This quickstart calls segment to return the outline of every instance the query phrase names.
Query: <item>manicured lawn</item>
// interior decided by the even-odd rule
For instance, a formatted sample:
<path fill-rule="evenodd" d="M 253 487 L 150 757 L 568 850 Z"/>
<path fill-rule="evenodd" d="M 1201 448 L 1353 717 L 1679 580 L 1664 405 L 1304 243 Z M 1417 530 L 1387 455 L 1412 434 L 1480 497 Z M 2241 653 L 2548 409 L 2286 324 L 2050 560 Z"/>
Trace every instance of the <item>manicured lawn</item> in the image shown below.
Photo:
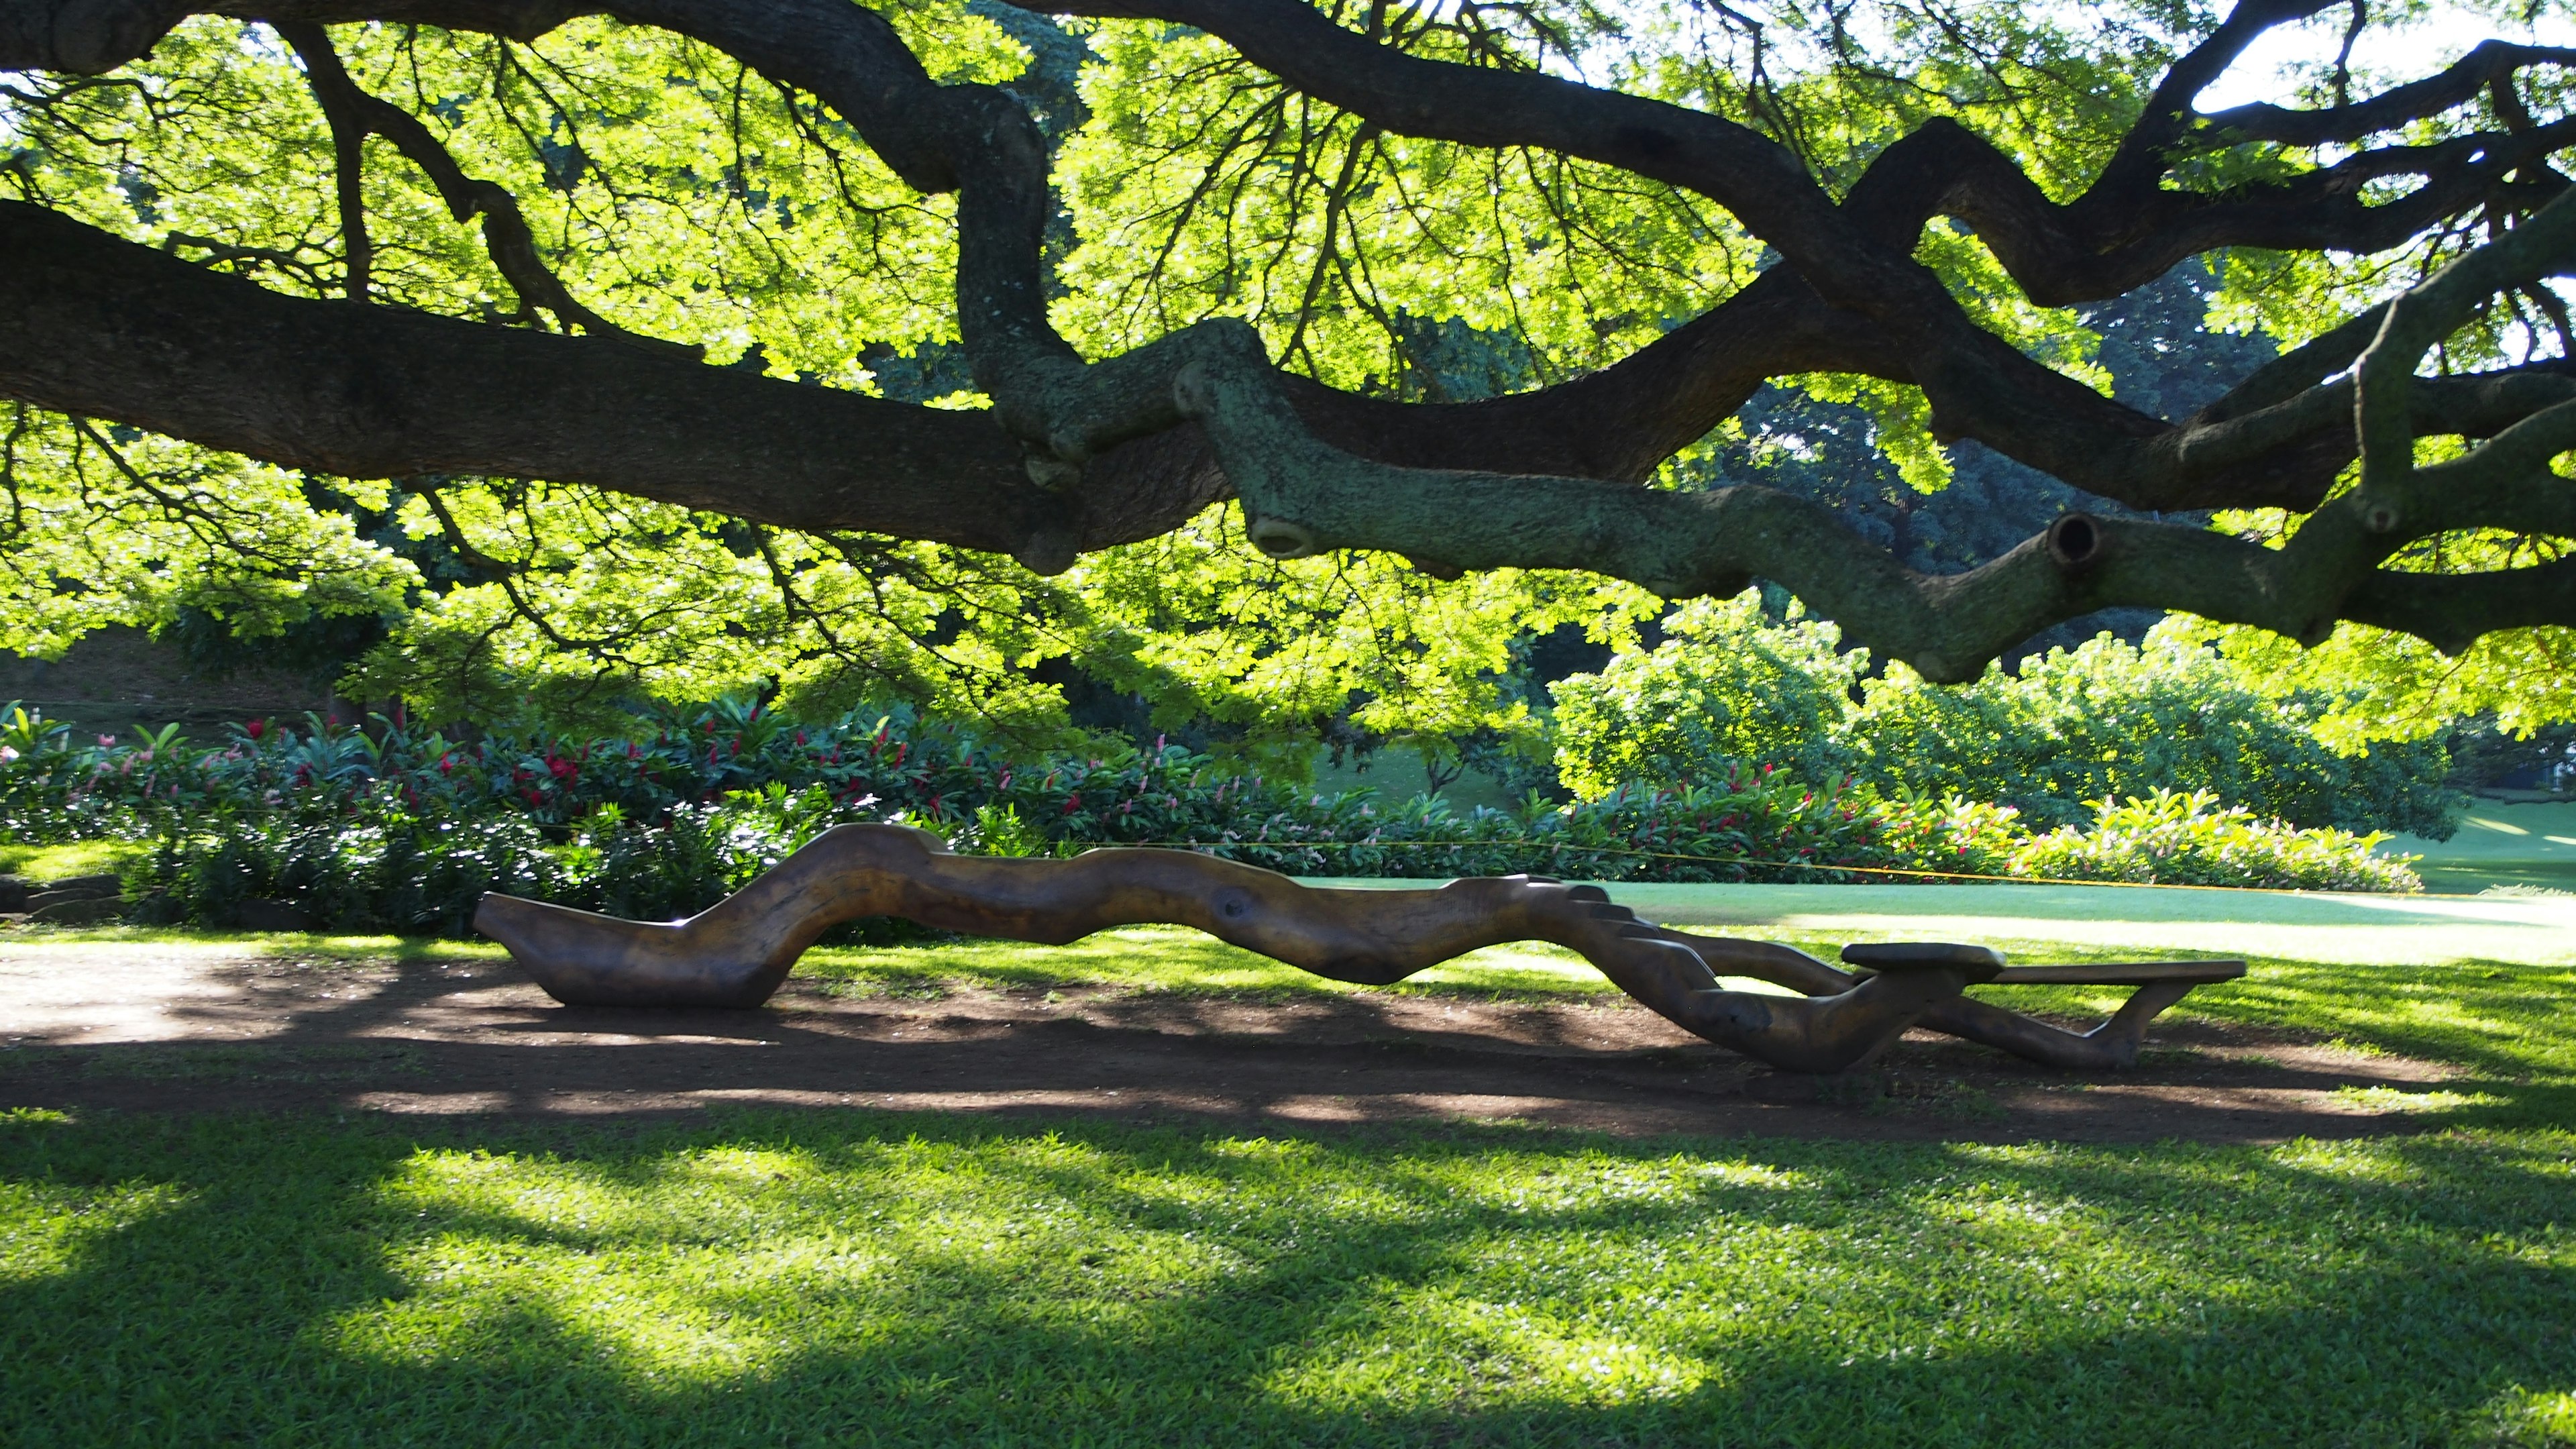
<path fill-rule="evenodd" d="M 2425 857 L 2417 868 L 2429 891 L 2475 892 L 2493 885 L 2523 885 L 2576 892 L 2576 804 L 2547 801 L 2508 803 L 2479 798 L 2462 815 L 2458 829 L 2449 841 L 2435 842 L 2400 835 L 2381 845 L 2382 852 L 2419 854 Z"/>
<path fill-rule="evenodd" d="M 1852 1444 L 1856 1445 L 2564 1443 L 2576 1430 L 2575 1136 L 2532 1130 L 2258 1148 L 1887 1145 L 1700 1140 L 1637 1143 L 1473 1127 L 1301 1137 L 1085 1124 L 1000 1125 L 846 1112 L 607 1127 L 246 1119 L 12 1120 L 0 1125 L 0 1395 L 16 1444 Z"/>
<path fill-rule="evenodd" d="M 2458 1063 L 2461 1076 L 2409 1097 L 2425 1135 L 2275 1146 L 1881 1144 L 1697 1138 L 1633 1141 L 1475 1124 L 1318 1132 L 837 1111 L 588 1123 L 338 1117 L 12 1116 L 0 1124 L 0 1439 L 14 1445 L 959 1444 L 2391 1445 L 2576 1443 L 2576 967 L 2527 960 L 2321 965 L 2299 932 L 2343 929 L 2331 919 L 2269 925 L 2291 952 L 2186 1003 L 2186 1013 Z M 1175 930 L 1136 929 L 1057 951 L 982 943 L 816 955 L 804 974 L 840 992 L 936 993 L 969 981 L 1283 994 L 1336 987 Z M 1583 968 L 1542 948 L 1506 948 L 1414 989 L 1530 997 L 1601 989 Z M 1836 899 L 1770 898 L 1773 933 L 1819 950 L 1878 930 L 1889 896 L 1854 887 Z M 2054 926 L 2028 895 L 1995 921 L 2040 922 L 2032 953 L 2113 955 L 2071 907 Z M 278 938 L 304 958 L 384 956 L 384 940 Z M 2278 909 L 2252 897 L 2207 897 L 2221 921 Z M 2083 991 L 2005 997 L 2072 1011 Z M 172 950 L 221 949 L 205 937 L 159 935 Z"/>

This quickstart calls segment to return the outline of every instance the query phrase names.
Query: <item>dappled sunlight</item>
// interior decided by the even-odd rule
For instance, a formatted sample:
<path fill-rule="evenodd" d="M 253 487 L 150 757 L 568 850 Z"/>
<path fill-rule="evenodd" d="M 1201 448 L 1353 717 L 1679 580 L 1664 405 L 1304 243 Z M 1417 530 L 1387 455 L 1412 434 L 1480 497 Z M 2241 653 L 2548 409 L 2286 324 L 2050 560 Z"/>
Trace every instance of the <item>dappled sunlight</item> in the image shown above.
<path fill-rule="evenodd" d="M 1709 1383 L 1716 1369 L 1699 1355 L 1589 1333 L 1555 1313 L 1517 1303 L 1494 1303 L 1433 1287 L 1391 1292 L 1350 1305 L 1314 1339 L 1292 1346 L 1254 1388 L 1266 1397 L 1323 1411 L 1363 1415 L 1410 1411 L 1433 1413 L 1463 1404 L 1518 1406 L 1600 1406 L 1683 1398 Z M 1422 1352 L 1424 1343 L 1439 1343 L 1438 1353 Z"/>
<path fill-rule="evenodd" d="M 2471 1107 L 2500 1107 L 2509 1105 L 2509 1098 L 2483 1092 L 2463 1093 L 2441 1089 L 2413 1090 L 2383 1086 L 2337 1088 L 2333 1095 L 2336 1101 L 2358 1111 L 2375 1113 L 2396 1112 L 2450 1112 Z"/>
<path fill-rule="evenodd" d="M 1733 1190 L 1796 1191 L 1815 1186 L 1803 1174 L 1748 1161 L 1706 1161 L 1683 1155 L 1644 1163 L 1624 1154 L 1595 1151 L 1558 1164 L 1502 1176 L 1452 1170 L 1436 1172 L 1439 1181 L 1422 1183 L 1462 1202 L 1506 1215 L 1555 1214 L 1578 1208 L 1595 1209 L 1630 1203 L 1701 1204 L 1716 1202 Z"/>
<path fill-rule="evenodd" d="M 2287 1401 L 2311 1416 L 2268 1438 L 2439 1438 L 2482 1415 L 2544 1425 L 2576 1378 L 2558 1328 L 2576 1279 L 2576 1248 L 2561 1231 L 2576 1136 L 2497 1133 L 2244 1148 L 1673 1140 L 1633 1143 L 1526 1129 L 1447 1128 L 1266 1135 L 1077 1123 L 1023 1126 L 871 1113 L 772 1114 L 598 1131 L 458 1123 L 437 1143 L 315 1121 L 0 1125 L 0 1220 L 12 1224 L 0 1296 L 0 1389 L 73 1427 L 108 1425 L 129 1406 L 92 1376 L 43 1377 L 22 1352 L 37 1332 L 58 1340 L 46 1363 L 128 1362 L 212 1405 L 211 1437 L 245 1437 L 280 1414 L 354 1440 L 415 1438 L 428 1404 L 448 1437 L 476 1441 L 497 1412 L 547 1441 L 771 1445 L 787 1422 L 885 1442 L 944 1444 L 986 1436 L 1243 1443 L 1422 1437 L 1434 1424 L 1508 1440 L 1979 1444 L 2047 1439 L 2046 1426 L 2141 1413 L 2139 1442 L 2186 1442 L 2197 1424 L 2263 1425 Z M 261 1334 L 221 1292 L 151 1290 L 148 1265 L 168 1261 L 254 1296 Z"/>
<path fill-rule="evenodd" d="M 135 1181 L 108 1186 L 87 1186 L 47 1180 L 23 1180 L 0 1178 L 0 1286 L 20 1284 L 73 1271 L 107 1239 L 187 1207 L 197 1195 L 181 1183 Z"/>

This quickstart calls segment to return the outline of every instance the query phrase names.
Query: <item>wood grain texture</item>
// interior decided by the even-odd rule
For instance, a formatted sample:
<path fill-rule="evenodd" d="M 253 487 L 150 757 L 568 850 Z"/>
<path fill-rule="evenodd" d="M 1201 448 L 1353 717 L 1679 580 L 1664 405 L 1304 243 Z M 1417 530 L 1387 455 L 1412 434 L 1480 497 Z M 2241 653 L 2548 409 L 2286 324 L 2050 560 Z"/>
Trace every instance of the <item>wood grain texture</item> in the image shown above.
<path fill-rule="evenodd" d="M 556 1000 L 577 1005 L 755 1007 L 770 998 L 800 955 L 833 924 L 881 915 L 975 935 L 1060 945 L 1117 925 L 1180 924 L 1333 980 L 1384 986 L 1483 946 L 1540 939 L 1577 951 L 1630 996 L 1691 1032 L 1789 1071 L 1838 1072 L 1868 1059 L 1918 1022 L 2057 1065 L 2115 1067 L 2133 1060 L 2144 1021 L 2190 988 L 2187 982 L 2153 984 L 2094 1036 L 2081 1036 L 1959 996 L 1965 984 L 1997 975 L 2001 959 L 1938 951 L 1857 978 L 1782 945 L 1681 934 L 1645 923 L 1598 888 L 1527 876 L 1468 878 L 1421 890 L 1318 889 L 1258 868 L 1181 850 L 1097 849 L 1069 860 L 960 857 L 929 832 L 892 825 L 841 825 L 721 903 L 679 923 L 638 923 L 499 894 L 486 895 L 475 918 Z M 1719 972 L 1787 985 L 1804 998 L 1722 989 Z"/>

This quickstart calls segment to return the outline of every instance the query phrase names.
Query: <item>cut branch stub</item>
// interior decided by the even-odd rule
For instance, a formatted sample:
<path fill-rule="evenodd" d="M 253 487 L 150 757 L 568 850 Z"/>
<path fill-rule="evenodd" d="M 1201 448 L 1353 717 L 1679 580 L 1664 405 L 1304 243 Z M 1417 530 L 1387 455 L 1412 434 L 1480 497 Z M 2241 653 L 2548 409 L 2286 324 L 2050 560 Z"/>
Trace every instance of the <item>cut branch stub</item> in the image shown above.
<path fill-rule="evenodd" d="M 1272 559 L 1286 560 L 1309 557 L 1321 551 L 1321 547 L 1313 533 L 1301 525 L 1281 519 L 1262 517 L 1246 513 L 1246 538 L 1257 549 Z"/>
<path fill-rule="evenodd" d="M 2045 534 L 2050 559 L 2070 574 L 2087 573 L 2101 561 L 2105 544 L 2105 533 L 2099 521 L 2090 515 L 2071 511 L 2052 522 Z"/>

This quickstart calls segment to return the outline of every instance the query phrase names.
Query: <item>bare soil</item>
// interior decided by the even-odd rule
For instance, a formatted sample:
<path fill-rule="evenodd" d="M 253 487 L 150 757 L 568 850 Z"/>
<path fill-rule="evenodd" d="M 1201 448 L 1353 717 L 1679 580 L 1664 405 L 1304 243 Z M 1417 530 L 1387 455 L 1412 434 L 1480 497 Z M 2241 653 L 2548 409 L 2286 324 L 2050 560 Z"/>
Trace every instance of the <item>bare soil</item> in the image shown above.
<path fill-rule="evenodd" d="M 1238 999 L 1166 993 L 957 991 L 927 999 L 840 996 L 798 981 L 758 1011 L 564 1008 L 503 962 L 321 962 L 196 946 L 0 947 L 0 1106 L 172 1113 L 243 1109 L 591 1117 L 758 1105 L 1094 1115 L 1277 1127 L 1431 1120 L 1513 1121 L 1637 1136 L 1675 1133 L 1893 1139 L 2261 1142 L 2413 1131 L 2408 1114 L 2370 1110 L 2338 1088 L 2424 1085 L 2449 1074 L 2440 1064 L 2348 1052 L 2189 1021 L 2167 1024 L 2134 1071 L 2094 1077 L 2061 1074 L 1928 1033 L 1911 1034 L 1870 1067 L 1832 1079 L 1783 1074 L 1703 1043 L 1635 1005 L 1487 1003 L 1371 993 Z"/>

